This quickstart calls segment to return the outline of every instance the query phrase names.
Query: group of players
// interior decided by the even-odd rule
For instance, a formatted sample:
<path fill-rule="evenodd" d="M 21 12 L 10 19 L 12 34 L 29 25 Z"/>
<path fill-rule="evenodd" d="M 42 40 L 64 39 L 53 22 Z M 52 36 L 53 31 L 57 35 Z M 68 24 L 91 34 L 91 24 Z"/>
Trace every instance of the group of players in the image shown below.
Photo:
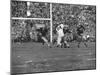
<path fill-rule="evenodd" d="M 57 36 L 56 41 L 56 47 L 62 47 L 69 48 L 70 46 L 67 41 L 68 40 L 64 39 L 66 35 L 64 34 L 71 32 L 69 33 L 73 33 L 73 31 L 69 31 L 69 26 L 68 25 L 60 24 L 56 27 L 56 32 Z M 49 42 L 47 37 L 46 37 L 48 30 L 46 27 L 41 27 L 43 28 L 38 29 L 38 36 L 39 40 L 43 40 L 41 41 L 43 44 L 46 43 L 48 47 L 51 47 L 51 44 Z M 76 34 L 80 37 L 82 37 L 83 32 L 84 34 L 85 28 L 85 27 L 81 25 L 77 26 Z M 79 43 L 80 43 L 80 42 L 79 41 Z M 86 45 L 86 44 L 85 43 L 85 45 Z"/>
<path fill-rule="evenodd" d="M 36 28 L 38 27 L 34 26 L 36 27 L 32 26 L 31 29 L 33 31 L 29 31 L 29 36 L 28 34 L 29 38 L 33 39 L 31 38 L 35 37 L 36 37 L 37 41 L 39 41 L 43 43 L 43 44 L 46 43 L 48 47 L 51 47 L 51 43 L 49 41 L 48 36 L 47 38 L 48 32 L 48 28 L 45 26 Z M 68 28 L 69 30 L 69 26 L 68 25 L 60 24 L 59 25 L 58 24 L 56 28 L 55 28 L 57 36 L 56 39 L 56 47 L 65 47 L 69 48 L 70 46 L 67 41 L 68 40 L 64 39 L 66 35 L 64 34 L 71 32 L 69 33 L 73 33 L 73 31 L 69 31 Z M 77 29 L 76 30 L 76 34 L 80 37 L 81 37 L 85 30 L 85 27 L 81 25 L 80 25 L 76 27 Z M 21 39 L 23 38 L 22 36 Z M 23 24 L 25 24 L 24 22 Z M 25 27 L 25 26 L 24 25 L 24 27 Z M 34 37 L 32 37 L 32 36 L 33 36 Z M 76 38 L 77 38 L 77 37 L 76 36 Z M 79 41 L 79 43 L 80 43 L 80 42 Z M 85 43 L 85 45 L 86 45 L 86 44 Z"/>

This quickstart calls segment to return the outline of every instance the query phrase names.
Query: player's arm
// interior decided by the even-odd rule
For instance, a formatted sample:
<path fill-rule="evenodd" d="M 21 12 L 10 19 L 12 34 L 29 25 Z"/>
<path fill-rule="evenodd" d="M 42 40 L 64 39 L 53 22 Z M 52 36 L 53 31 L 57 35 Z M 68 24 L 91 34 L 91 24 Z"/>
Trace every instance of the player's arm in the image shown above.
<path fill-rule="evenodd" d="M 65 28 L 70 27 L 68 25 L 64 25 L 64 27 L 67 27 Z"/>
<path fill-rule="evenodd" d="M 59 26 L 57 26 L 56 29 L 56 31 L 59 31 Z"/>

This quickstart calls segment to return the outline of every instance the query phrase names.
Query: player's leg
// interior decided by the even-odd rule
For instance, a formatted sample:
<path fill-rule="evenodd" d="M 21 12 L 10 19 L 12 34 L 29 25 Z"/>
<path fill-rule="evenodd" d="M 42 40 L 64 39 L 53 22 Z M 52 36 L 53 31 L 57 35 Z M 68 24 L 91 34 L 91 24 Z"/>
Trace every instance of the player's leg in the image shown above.
<path fill-rule="evenodd" d="M 79 41 L 77 47 L 80 48 L 81 41 L 80 43 Z"/>
<path fill-rule="evenodd" d="M 87 43 L 85 42 L 87 42 L 87 38 L 85 36 L 85 40 L 83 37 L 83 42 L 85 47 L 87 47 Z"/>
<path fill-rule="evenodd" d="M 88 47 L 86 42 L 84 42 L 85 47 Z"/>
<path fill-rule="evenodd" d="M 57 47 L 61 46 L 61 37 L 59 35 L 57 38 Z"/>
<path fill-rule="evenodd" d="M 69 48 L 70 46 L 66 40 L 64 42 L 64 46 L 65 48 Z"/>
<path fill-rule="evenodd" d="M 85 46 L 86 47 L 87 47 L 87 43 L 86 43 L 88 38 L 86 37 L 88 36 L 83 36 L 83 42 Z"/>
<path fill-rule="evenodd" d="M 66 37 L 64 37 L 66 36 L 62 37 L 62 41 L 64 49 L 65 48 L 69 48 L 70 46 L 67 41 Z"/>
<path fill-rule="evenodd" d="M 77 47 L 80 48 L 80 45 L 82 41 L 82 36 L 80 32 L 77 34 L 77 39 L 76 37 L 77 43 L 78 41 Z"/>
<path fill-rule="evenodd" d="M 49 46 L 51 45 L 49 44 L 48 40 L 44 37 L 43 36 L 41 37 L 44 42 Z"/>

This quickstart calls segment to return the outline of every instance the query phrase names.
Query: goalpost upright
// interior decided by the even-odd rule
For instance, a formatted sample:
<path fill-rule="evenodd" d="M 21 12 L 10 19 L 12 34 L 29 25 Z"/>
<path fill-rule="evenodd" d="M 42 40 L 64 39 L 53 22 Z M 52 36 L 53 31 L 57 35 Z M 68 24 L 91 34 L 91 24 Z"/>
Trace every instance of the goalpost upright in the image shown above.
<path fill-rule="evenodd" d="M 53 31 L 52 27 L 53 29 L 52 18 L 52 3 L 50 3 L 50 41 L 52 44 L 53 36 L 52 38 Z"/>

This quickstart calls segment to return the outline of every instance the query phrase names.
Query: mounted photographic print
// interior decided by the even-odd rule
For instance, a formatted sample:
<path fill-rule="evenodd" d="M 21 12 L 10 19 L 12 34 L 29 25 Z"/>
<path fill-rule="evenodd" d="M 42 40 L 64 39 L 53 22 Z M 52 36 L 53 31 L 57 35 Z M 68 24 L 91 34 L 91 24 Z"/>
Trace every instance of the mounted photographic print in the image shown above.
<path fill-rule="evenodd" d="M 54 72 L 83 70 L 91 70 L 96 69 L 96 6 L 92 5 L 88 5 L 60 3 L 39 2 L 23 0 L 11 0 L 11 48 L 11 73 L 12 75 L 21 74 L 30 74 L 39 73 Z"/>

